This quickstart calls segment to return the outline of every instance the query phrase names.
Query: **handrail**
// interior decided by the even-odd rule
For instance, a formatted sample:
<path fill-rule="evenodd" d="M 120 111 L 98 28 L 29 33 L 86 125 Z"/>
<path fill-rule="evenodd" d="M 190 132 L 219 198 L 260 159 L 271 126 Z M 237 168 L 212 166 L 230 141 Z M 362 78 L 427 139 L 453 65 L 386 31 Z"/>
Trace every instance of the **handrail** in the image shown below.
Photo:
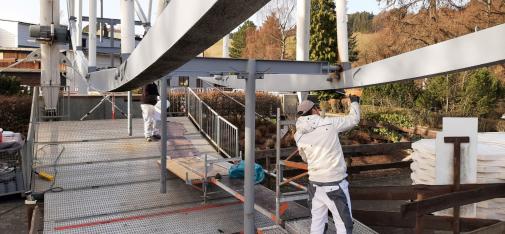
<path fill-rule="evenodd" d="M 35 125 L 39 119 L 39 87 L 33 87 L 33 92 L 31 109 L 30 120 L 27 134 L 26 143 L 24 146 L 23 151 L 22 159 L 24 180 L 25 189 L 30 191 L 31 187 L 31 183 L 32 167 L 34 152 L 34 142 L 36 134 L 36 129 Z"/>
<path fill-rule="evenodd" d="M 188 117 L 194 122 L 197 127 L 203 134 L 218 150 L 228 157 L 239 157 L 239 132 L 237 127 L 220 115 L 200 98 L 195 91 L 188 87 L 187 108 Z"/>

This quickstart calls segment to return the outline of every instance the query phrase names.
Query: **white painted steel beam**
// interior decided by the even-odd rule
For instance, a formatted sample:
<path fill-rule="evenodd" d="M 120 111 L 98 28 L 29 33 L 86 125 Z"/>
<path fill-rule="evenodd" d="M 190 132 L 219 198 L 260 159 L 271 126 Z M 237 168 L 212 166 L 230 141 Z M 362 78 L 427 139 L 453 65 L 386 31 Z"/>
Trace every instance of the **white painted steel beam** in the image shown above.
<path fill-rule="evenodd" d="M 475 68 L 488 66 L 505 62 L 505 24 L 497 26 L 446 41 L 392 57 L 346 71 L 349 75 L 340 80 L 327 81 L 328 76 L 323 74 L 315 75 L 293 74 L 265 74 L 263 79 L 257 80 L 256 89 L 266 91 L 300 91 L 323 90 L 362 87 L 405 80 L 425 78 Z M 233 78 L 218 80 L 208 77 L 203 79 L 209 82 L 233 88 L 244 89 L 245 85 L 243 80 Z"/>
<path fill-rule="evenodd" d="M 183 1 L 171 1 L 156 20 L 163 23 L 155 23 L 140 43 L 118 70 L 118 77 L 109 77 L 107 82 L 99 81 L 94 73 L 90 74 L 90 84 L 98 89 L 106 91 L 124 91 L 133 89 L 149 82 L 154 81 L 168 74 L 192 59 L 201 52 L 212 45 L 256 12 L 269 1 L 267 0 L 208 0 L 204 1 L 198 0 L 187 0 Z"/>

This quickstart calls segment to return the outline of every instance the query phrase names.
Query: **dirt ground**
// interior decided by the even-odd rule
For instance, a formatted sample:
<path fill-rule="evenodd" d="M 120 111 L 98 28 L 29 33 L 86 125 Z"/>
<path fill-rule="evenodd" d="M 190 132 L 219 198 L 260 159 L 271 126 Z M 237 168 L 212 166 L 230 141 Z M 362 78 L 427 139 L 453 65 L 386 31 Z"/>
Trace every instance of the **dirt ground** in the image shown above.
<path fill-rule="evenodd" d="M 27 213 L 24 204 L 24 199 L 20 194 L 2 197 L 0 197 L 0 234 L 21 234 L 28 233 L 28 228 Z"/>

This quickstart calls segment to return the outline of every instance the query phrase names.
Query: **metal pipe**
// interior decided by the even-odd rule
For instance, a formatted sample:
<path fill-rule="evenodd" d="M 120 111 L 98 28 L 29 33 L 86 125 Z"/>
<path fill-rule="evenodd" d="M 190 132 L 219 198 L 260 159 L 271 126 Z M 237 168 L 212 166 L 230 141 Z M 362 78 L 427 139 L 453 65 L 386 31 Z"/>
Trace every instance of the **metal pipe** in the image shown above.
<path fill-rule="evenodd" d="M 96 38 L 96 34 L 97 30 L 96 26 L 97 20 L 97 0 L 89 0 L 89 23 L 88 42 L 89 40 L 88 47 L 88 71 L 91 72 L 96 71 Z"/>
<path fill-rule="evenodd" d="M 279 168 L 281 167 L 280 162 L 279 164 L 281 155 L 280 151 L 281 143 L 280 145 L 281 139 L 280 135 L 281 133 L 281 129 L 280 120 L 281 122 L 280 113 L 280 108 L 277 108 L 276 119 L 276 169 L 277 173 L 279 173 L 281 169 Z M 276 205 L 276 220 L 275 220 L 277 224 L 281 224 L 280 215 L 280 206 L 281 190 L 280 192 L 281 181 L 282 177 L 276 175 L 275 179 L 276 181 L 276 195 L 275 199 Z"/>
<path fill-rule="evenodd" d="M 151 17 L 152 13 L 152 0 L 149 0 L 148 5 L 148 17 L 147 15 L 148 19 L 148 21 L 151 25 L 151 19 L 152 21 Z"/>
<path fill-rule="evenodd" d="M 135 47 L 135 43 L 134 20 L 134 0 L 120 0 L 121 14 L 121 25 L 120 23 L 121 31 L 121 57 L 123 61 L 131 54 Z"/>
<path fill-rule="evenodd" d="M 337 41 L 338 51 L 340 62 L 344 63 L 349 62 L 348 47 L 348 42 L 347 19 L 347 13 L 346 15 L 347 7 L 347 0 L 335 0 L 336 10 L 337 26 Z"/>
<path fill-rule="evenodd" d="M 296 60 L 303 61 L 307 61 L 309 57 L 309 52 L 310 20 L 310 0 L 297 0 L 297 11 L 296 26 L 297 24 L 296 31 Z"/>
<path fill-rule="evenodd" d="M 76 34 L 76 38 L 77 44 L 76 42 L 76 47 L 78 50 L 82 50 L 82 6 L 83 8 L 82 0 L 75 0 L 75 4 L 76 3 L 74 7 L 76 19 L 76 29 L 77 27 Z"/>
<path fill-rule="evenodd" d="M 110 56 L 110 66 L 113 67 L 114 67 L 115 63 L 114 62 L 114 55 L 113 51 L 114 45 L 114 25 L 111 20 L 110 26 L 109 39 L 111 51 Z"/>
<path fill-rule="evenodd" d="M 256 85 L 256 59 L 249 59 L 247 66 L 248 77 L 246 81 L 246 94 L 245 101 L 246 105 L 245 112 L 245 171 L 244 192 L 245 196 L 244 209 L 244 230 L 245 234 L 251 234 L 255 233 L 255 228 L 254 205 L 255 200 L 254 193 L 254 184 L 255 180 L 254 176 L 255 150 L 255 115 L 256 97 L 255 93 Z"/>
<path fill-rule="evenodd" d="M 166 184 L 167 172 L 166 162 L 167 158 L 167 142 L 168 138 L 167 131 L 167 124 L 166 120 L 167 116 L 167 102 L 166 104 L 167 96 L 167 81 L 164 76 L 161 80 L 160 90 L 161 89 L 160 95 L 161 105 L 161 158 L 160 162 L 161 166 L 161 186 L 160 193 L 166 193 L 166 189 L 167 183 Z"/>
<path fill-rule="evenodd" d="M 134 16 L 134 4 L 133 0 L 120 0 L 121 14 L 121 58 L 124 62 L 135 48 Z M 128 90 L 128 135 L 132 137 L 132 92 Z"/>

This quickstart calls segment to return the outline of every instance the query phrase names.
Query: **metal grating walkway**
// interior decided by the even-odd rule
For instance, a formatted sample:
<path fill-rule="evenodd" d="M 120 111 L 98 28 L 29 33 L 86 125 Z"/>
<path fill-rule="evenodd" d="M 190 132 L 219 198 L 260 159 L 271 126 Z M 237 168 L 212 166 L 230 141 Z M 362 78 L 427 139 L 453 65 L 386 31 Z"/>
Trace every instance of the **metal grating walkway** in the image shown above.
<path fill-rule="evenodd" d="M 142 120 L 136 119 L 133 126 L 134 130 L 133 137 L 127 137 L 125 120 L 112 120 L 73 122 L 45 122 L 39 124 L 34 165 L 35 169 L 53 174 L 57 171 L 56 178 L 53 188 L 63 188 L 61 192 L 48 191 L 45 195 L 44 208 L 44 233 L 230 233 L 241 232 L 243 225 L 243 217 L 242 204 L 225 192 L 216 188 L 210 188 L 207 204 L 203 204 L 202 193 L 169 173 L 166 194 L 160 194 L 160 171 L 157 163 L 160 153 L 160 144 L 156 142 L 144 142 Z M 174 157 L 184 157 L 188 152 L 215 153 L 214 149 L 200 134 L 188 119 L 183 117 L 169 118 L 169 147 Z M 35 191 L 42 192 L 50 189 L 51 183 L 35 176 L 32 182 Z M 265 227 L 274 225 L 268 217 L 256 213 L 257 227 Z M 184 144 L 178 144 L 181 137 L 187 139 Z"/>

